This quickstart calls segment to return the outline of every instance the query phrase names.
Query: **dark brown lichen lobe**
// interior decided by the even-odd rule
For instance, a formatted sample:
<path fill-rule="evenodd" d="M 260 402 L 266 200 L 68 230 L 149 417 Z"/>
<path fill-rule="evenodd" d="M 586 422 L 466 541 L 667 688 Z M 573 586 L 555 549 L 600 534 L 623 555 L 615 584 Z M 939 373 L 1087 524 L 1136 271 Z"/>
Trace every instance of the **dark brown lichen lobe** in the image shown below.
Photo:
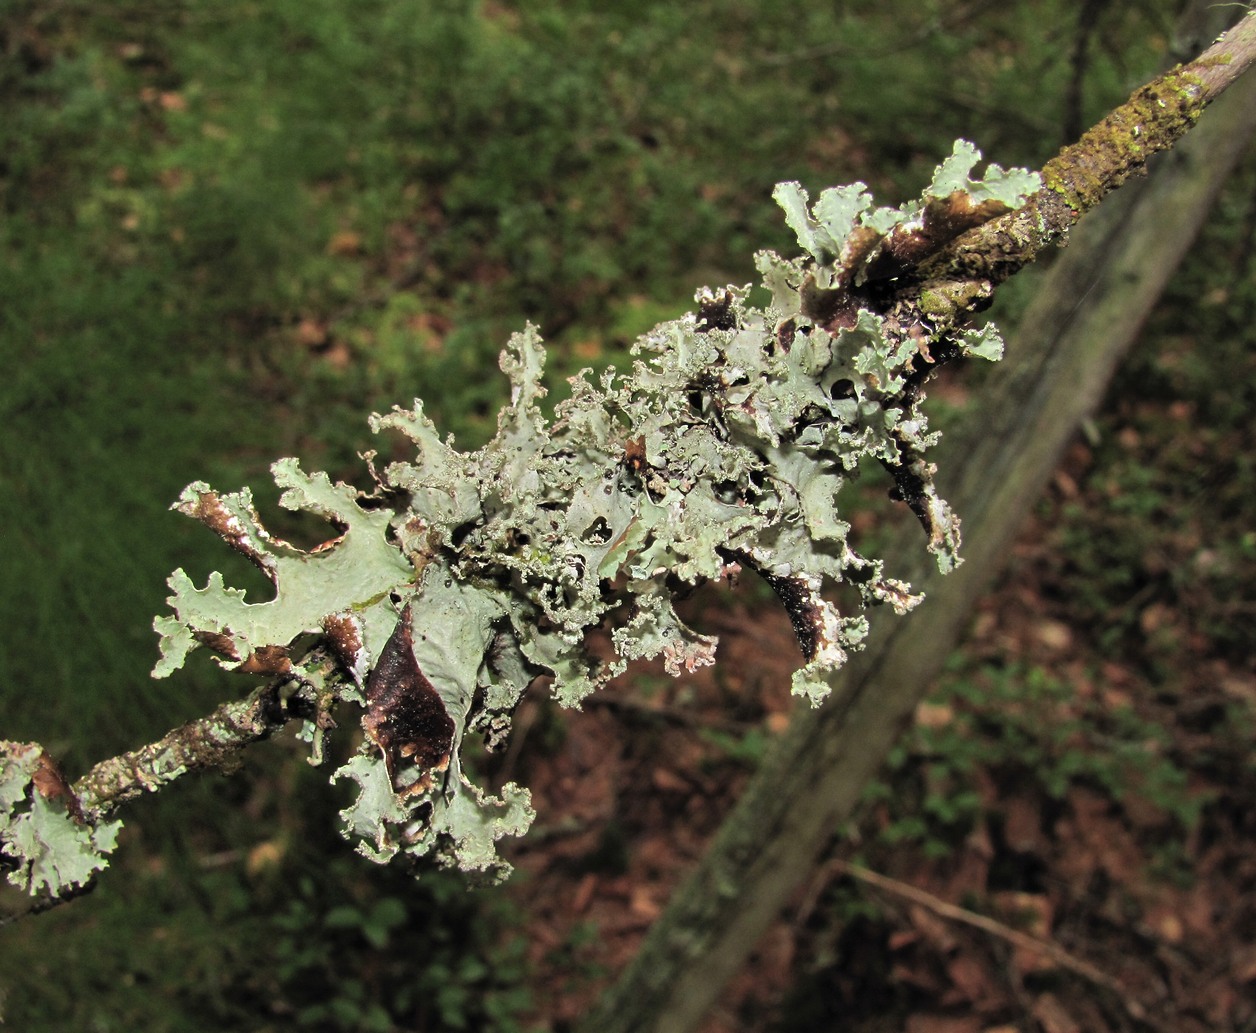
<path fill-rule="evenodd" d="M 368 678 L 365 692 L 367 711 L 363 719 L 363 728 L 381 750 L 394 790 L 407 793 L 418 792 L 431 786 L 432 773 L 447 769 L 453 747 L 455 727 L 437 690 L 421 670 L 414 652 L 410 607 L 402 612 L 395 629 Z"/>

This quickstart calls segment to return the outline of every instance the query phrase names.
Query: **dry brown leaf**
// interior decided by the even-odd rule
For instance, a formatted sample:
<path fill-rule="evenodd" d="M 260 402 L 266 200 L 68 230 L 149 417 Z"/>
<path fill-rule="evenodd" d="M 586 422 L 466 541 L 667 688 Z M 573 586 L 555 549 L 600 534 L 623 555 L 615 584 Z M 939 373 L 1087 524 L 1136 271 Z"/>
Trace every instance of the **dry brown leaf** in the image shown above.
<path fill-rule="evenodd" d="M 360 234 L 352 230 L 342 230 L 333 234 L 328 242 L 326 250 L 329 255 L 340 257 L 351 256 L 359 253 L 362 245 L 362 239 Z"/>
<path fill-rule="evenodd" d="M 1248 946 L 1236 952 L 1233 961 L 1233 974 L 1236 982 L 1242 984 L 1256 982 L 1256 946 Z"/>
<path fill-rule="evenodd" d="M 661 907 L 656 898 L 654 888 L 647 885 L 638 885 L 633 888 L 630 895 L 629 908 L 634 915 L 653 921 L 661 911 Z"/>
<path fill-rule="evenodd" d="M 1009 848 L 1017 853 L 1042 856 L 1047 853 L 1048 844 L 1043 828 L 1042 812 L 1040 801 L 1015 794 L 1002 802 L 1004 840 Z"/>
<path fill-rule="evenodd" d="M 997 1005 L 1002 1003 L 1003 997 L 996 980 L 982 961 L 971 953 L 961 952 L 947 962 L 946 970 L 953 986 L 943 999 L 943 1004 L 958 1004 L 969 1003 L 979 1010 L 990 1012 L 992 1004 Z"/>
<path fill-rule="evenodd" d="M 1032 1014 L 1042 1027 L 1044 1033 L 1082 1033 L 1081 1027 L 1055 995 L 1048 993 L 1044 993 L 1036 999 L 1032 1008 Z"/>
<path fill-rule="evenodd" d="M 917 706 L 915 713 L 915 722 L 917 726 L 929 729 L 943 728 L 951 724 L 954 719 L 954 710 L 949 704 L 936 703 L 924 701 Z"/>
<path fill-rule="evenodd" d="M 1053 919 L 1053 908 L 1050 900 L 1044 895 L 1015 891 L 1009 891 L 993 895 L 992 902 L 1009 926 L 1042 940 L 1049 940 Z M 1015 944 L 1009 965 L 1022 977 L 1031 973 L 1050 971 L 1060 966 L 1046 951 Z"/>
<path fill-rule="evenodd" d="M 573 912 L 577 914 L 582 914 L 587 911 L 597 888 L 598 876 L 594 873 L 587 873 L 578 885 L 572 899 L 571 907 Z"/>
<path fill-rule="evenodd" d="M 947 988 L 936 972 L 926 964 L 901 962 L 892 966 L 889 975 L 889 983 L 910 987 L 933 997 L 939 997 Z"/>
<path fill-rule="evenodd" d="M 669 768 L 655 767 L 651 774 L 651 783 L 656 790 L 663 792 L 688 793 L 693 788 L 688 780 Z"/>
<path fill-rule="evenodd" d="M 1052 619 L 1043 619 L 1036 622 L 1032 629 L 1032 634 L 1035 640 L 1043 647 L 1054 652 L 1065 652 L 1071 649 L 1073 645 L 1073 630 L 1067 623 Z"/>
<path fill-rule="evenodd" d="M 322 345 L 327 341 L 328 333 L 326 324 L 319 320 L 307 316 L 298 323 L 295 332 L 296 339 L 299 344 L 306 347 L 317 347 Z"/>
<path fill-rule="evenodd" d="M 958 943 L 948 923 L 923 907 L 913 904 L 908 909 L 908 916 L 911 924 L 934 949 L 947 955 L 957 948 Z"/>

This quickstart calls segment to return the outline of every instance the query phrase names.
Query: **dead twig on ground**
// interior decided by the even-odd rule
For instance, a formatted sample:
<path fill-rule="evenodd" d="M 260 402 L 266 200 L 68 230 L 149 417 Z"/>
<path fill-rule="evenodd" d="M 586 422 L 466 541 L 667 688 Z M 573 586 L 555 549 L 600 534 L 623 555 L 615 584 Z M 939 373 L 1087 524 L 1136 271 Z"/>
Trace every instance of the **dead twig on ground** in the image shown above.
<path fill-rule="evenodd" d="M 833 858 L 828 865 L 830 871 L 846 875 L 886 893 L 922 907 L 944 919 L 964 924 L 1009 943 L 1013 946 L 1049 959 L 1052 963 L 1109 992 L 1115 996 L 1131 1019 L 1160 1033 L 1169 1033 L 1168 1029 L 1152 1017 L 1149 1009 L 1131 995 L 1117 979 L 1088 962 L 1075 956 L 1056 943 L 1011 927 L 997 920 L 950 903 L 926 891 L 848 861 Z"/>

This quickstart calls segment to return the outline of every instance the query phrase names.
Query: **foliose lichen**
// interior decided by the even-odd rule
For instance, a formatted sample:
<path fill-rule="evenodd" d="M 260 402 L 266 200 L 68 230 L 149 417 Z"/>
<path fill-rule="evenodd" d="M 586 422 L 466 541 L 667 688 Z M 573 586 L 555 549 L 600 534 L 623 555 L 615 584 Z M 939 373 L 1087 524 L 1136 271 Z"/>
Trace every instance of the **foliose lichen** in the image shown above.
<path fill-rule="evenodd" d="M 414 458 L 370 471 L 375 484 L 366 492 L 303 473 L 291 458 L 273 466 L 284 506 L 320 514 L 336 527 L 336 537 L 309 553 L 274 539 L 264 529 L 246 492 L 221 496 L 204 484 L 192 484 L 174 507 L 204 522 L 256 564 L 276 586 L 273 599 L 251 602 L 216 574 L 199 590 L 180 570 L 170 579 L 172 614 L 155 622 L 163 641 L 155 676 L 169 675 L 201 644 L 218 653 L 226 667 L 302 680 L 315 643 L 337 655 L 344 675 L 336 695 L 363 708 L 363 746 L 333 777 L 358 783 L 358 800 L 342 813 L 346 831 L 372 860 L 422 855 L 497 879 L 508 870 L 494 847 L 499 837 L 524 833 L 533 817 L 527 790 L 508 783 L 496 797 L 474 786 L 460 756 L 468 734 L 500 744 L 523 691 L 539 676 L 549 676 L 556 698 L 573 707 L 636 659 L 659 656 L 675 675 L 714 662 L 716 640 L 686 627 L 672 604 L 678 590 L 752 568 L 772 586 L 790 614 L 802 651 L 792 690 L 817 705 L 828 692 L 828 679 L 868 632 L 865 614 L 841 612 L 831 590 L 851 585 L 863 608 L 886 604 L 901 614 L 920 601 L 881 561 L 858 552 L 837 501 L 844 486 L 870 460 L 888 467 L 943 570 L 958 563 L 959 523 L 935 490 L 926 452 L 937 438 L 919 407 L 922 383 L 940 355 L 1000 356 L 997 330 L 957 331 L 953 298 L 938 290 L 914 310 L 893 302 L 901 272 L 968 227 L 1015 207 L 1042 184 L 1031 172 L 991 168 L 974 180 L 977 149 L 961 141 L 919 201 L 894 209 L 875 207 L 863 183 L 824 191 L 813 205 L 798 183 L 780 184 L 775 194 L 806 255 L 789 260 L 767 251 L 755 258 L 767 302 L 755 306 L 748 286 L 702 290 L 694 313 L 657 327 L 637 341 L 630 372 L 579 373 L 551 422 L 542 415 L 544 347 L 532 326 L 512 337 L 500 359 L 512 389 L 492 442 L 466 453 L 441 437 L 419 403 L 371 418 L 372 430 L 400 432 L 413 442 Z M 589 632 L 609 625 L 616 657 L 601 663 L 585 648 Z"/>
<path fill-rule="evenodd" d="M 107 856 L 115 847 L 121 821 L 87 822 L 78 810 L 73 795 L 50 758 L 38 744 L 0 741 L 0 857 L 9 882 L 34 896 L 62 897 L 84 886 L 108 864 Z"/>

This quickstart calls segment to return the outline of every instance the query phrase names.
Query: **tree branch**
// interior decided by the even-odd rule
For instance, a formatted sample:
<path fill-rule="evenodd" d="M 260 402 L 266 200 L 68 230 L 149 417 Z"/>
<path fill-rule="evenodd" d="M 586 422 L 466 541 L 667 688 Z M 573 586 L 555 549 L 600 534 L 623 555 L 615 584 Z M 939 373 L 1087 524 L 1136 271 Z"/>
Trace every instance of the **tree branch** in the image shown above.
<path fill-rule="evenodd" d="M 942 296 L 956 300 L 950 311 L 933 311 L 934 318 L 956 326 L 988 304 L 989 292 L 1058 241 L 1084 215 L 1135 174 L 1143 172 L 1148 158 L 1171 147 L 1195 124 L 1203 110 L 1256 61 L 1256 14 L 1250 12 L 1194 61 L 1180 65 L 1134 92 L 1127 101 L 1054 157 L 1042 169 L 1044 188 L 1029 198 L 1023 206 L 964 233 L 918 266 L 900 300 L 916 303 L 927 291 L 932 299 Z"/>
<path fill-rule="evenodd" d="M 268 738 L 294 719 L 313 719 L 321 730 L 332 726 L 326 699 L 311 685 L 282 677 L 256 689 L 246 699 L 225 703 L 206 716 L 177 727 L 157 741 L 100 762 L 70 787 L 85 820 L 93 823 L 106 817 L 121 805 L 144 794 L 156 792 L 183 775 L 209 770 L 229 771 L 238 763 L 237 754 L 252 744 Z"/>

